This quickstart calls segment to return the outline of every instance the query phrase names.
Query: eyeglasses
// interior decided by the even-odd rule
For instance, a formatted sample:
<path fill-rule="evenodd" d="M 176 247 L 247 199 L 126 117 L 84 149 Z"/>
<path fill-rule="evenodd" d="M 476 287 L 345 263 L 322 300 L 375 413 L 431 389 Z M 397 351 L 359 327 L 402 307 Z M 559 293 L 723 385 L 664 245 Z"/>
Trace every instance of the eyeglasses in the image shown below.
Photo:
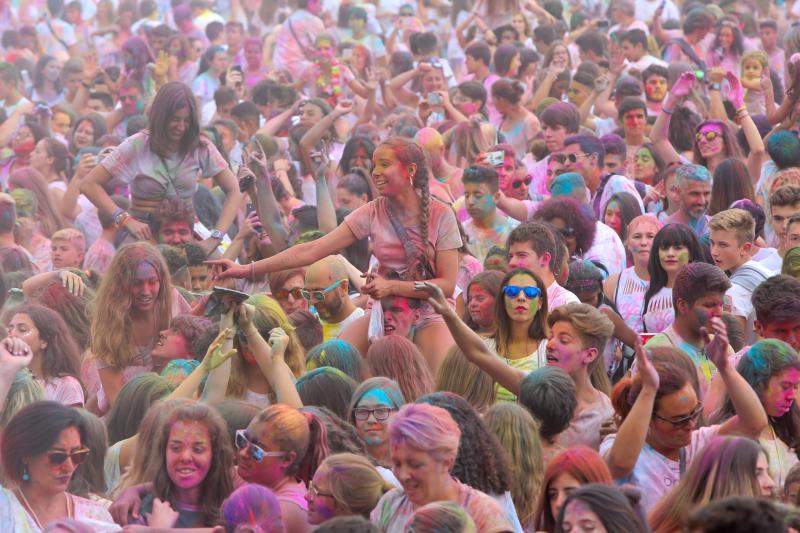
<path fill-rule="evenodd" d="M 552 154 L 551 156 L 554 160 L 560 164 L 564 164 L 567 161 L 574 164 L 581 158 L 590 156 L 592 154 L 578 154 L 571 153 L 567 154 Z"/>
<path fill-rule="evenodd" d="M 354 409 L 354 416 L 356 420 L 364 421 L 368 419 L 370 415 L 373 415 L 375 419 L 379 421 L 386 420 L 394 409 L 388 407 L 366 408 L 360 407 Z"/>
<path fill-rule="evenodd" d="M 413 13 L 405 12 L 400 12 L 399 15 L 401 17 L 413 17 L 414 15 Z"/>
<path fill-rule="evenodd" d="M 237 430 L 235 434 L 235 445 L 238 450 L 242 451 L 249 448 L 251 457 L 257 462 L 261 462 L 264 457 L 278 457 L 285 456 L 287 452 L 269 452 L 264 450 L 249 439 L 244 430 Z"/>
<path fill-rule="evenodd" d="M 705 133 L 701 132 L 696 133 L 696 141 L 699 142 L 704 136 L 706 141 L 706 142 L 710 142 L 717 138 L 719 134 L 718 132 L 712 130 L 710 131 L 706 131 Z"/>
<path fill-rule="evenodd" d="M 308 490 L 309 495 L 314 499 L 319 496 L 328 497 L 334 498 L 334 494 L 319 491 L 318 487 L 315 486 L 312 479 L 312 481 L 309 481 Z"/>
<path fill-rule="evenodd" d="M 120 95 L 119 98 L 120 102 L 127 101 L 127 100 L 134 101 L 135 101 L 139 98 L 135 95 Z"/>
<path fill-rule="evenodd" d="M 301 289 L 301 295 L 307 300 L 312 300 L 321 301 L 325 298 L 325 294 L 331 291 L 340 285 L 340 284 L 346 280 L 342 279 L 335 282 L 328 287 L 322 290 L 318 290 L 310 291 L 306 289 Z"/>
<path fill-rule="evenodd" d="M 537 297 L 541 295 L 541 291 L 538 287 L 530 286 L 522 287 L 511 285 L 503 287 L 503 291 L 506 296 L 510 298 L 516 298 L 522 291 L 527 299 L 532 299 Z"/>
<path fill-rule="evenodd" d="M 571 227 L 567 227 L 565 228 L 558 229 L 559 232 L 563 237 L 568 238 L 574 237 L 576 234 L 576 229 Z"/>
<path fill-rule="evenodd" d="M 76 466 L 84 463 L 87 459 L 90 453 L 89 448 L 85 448 L 69 453 L 57 451 L 46 453 L 51 466 L 57 466 L 63 464 L 67 459 L 71 459 L 72 463 Z"/>
<path fill-rule="evenodd" d="M 511 183 L 512 188 L 516 188 L 515 189 L 519 188 L 523 185 L 528 186 L 530 185 L 532 181 L 532 177 L 530 176 L 526 176 L 525 180 L 521 180 L 515 181 Z"/>
<path fill-rule="evenodd" d="M 663 417 L 654 412 L 653 416 L 669 423 L 676 429 L 680 429 L 686 427 L 690 423 L 696 421 L 702 412 L 703 411 L 703 407 L 702 403 L 698 403 L 695 409 L 688 415 L 682 417 L 671 419 Z"/>
<path fill-rule="evenodd" d="M 302 288 L 296 287 L 288 290 L 286 289 L 281 289 L 273 293 L 273 296 L 278 300 L 286 300 L 290 294 L 294 299 L 298 300 L 303 297 Z"/>

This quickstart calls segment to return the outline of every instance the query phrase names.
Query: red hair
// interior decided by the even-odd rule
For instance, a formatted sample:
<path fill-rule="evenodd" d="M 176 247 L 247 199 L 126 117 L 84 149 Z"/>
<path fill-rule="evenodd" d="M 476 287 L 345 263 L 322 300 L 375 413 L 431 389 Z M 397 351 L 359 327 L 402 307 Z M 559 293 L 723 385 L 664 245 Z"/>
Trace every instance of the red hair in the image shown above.
<path fill-rule="evenodd" d="M 552 514 L 548 492 L 549 486 L 559 475 L 566 474 L 571 476 L 577 480 L 583 485 L 591 483 L 598 483 L 610 485 L 614 482 L 607 464 L 599 454 L 594 450 L 585 446 L 575 446 L 561 452 L 552 459 L 545 470 L 540 493 L 536 508 L 534 522 L 538 531 L 553 531 L 555 527 L 555 518 Z"/>

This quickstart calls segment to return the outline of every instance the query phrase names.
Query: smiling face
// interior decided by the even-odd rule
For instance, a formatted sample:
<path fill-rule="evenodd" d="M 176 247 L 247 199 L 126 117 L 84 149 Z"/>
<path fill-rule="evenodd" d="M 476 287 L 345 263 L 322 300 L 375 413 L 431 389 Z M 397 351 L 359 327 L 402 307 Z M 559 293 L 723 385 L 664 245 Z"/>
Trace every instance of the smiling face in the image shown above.
<path fill-rule="evenodd" d="M 190 353 L 187 340 L 181 332 L 175 328 L 170 328 L 160 332 L 158 341 L 150 353 L 153 360 L 154 370 L 163 369 L 169 361 L 176 359 L 188 359 L 192 357 Z"/>
<path fill-rule="evenodd" d="M 91 146 L 94 142 L 94 128 L 92 123 L 88 120 L 81 121 L 75 131 L 73 139 L 73 144 L 76 150 Z"/>
<path fill-rule="evenodd" d="M 584 369 L 597 358 L 597 350 L 585 348 L 577 330 L 570 322 L 560 321 L 552 325 L 550 338 L 547 343 L 547 365 L 559 367 L 572 376 Z"/>
<path fill-rule="evenodd" d="M 768 416 L 775 418 L 779 418 L 788 413 L 795 401 L 797 391 L 798 383 L 800 383 L 800 371 L 796 368 L 788 368 L 771 376 L 760 395 L 761 402 Z"/>
<path fill-rule="evenodd" d="M 373 156 L 373 161 L 372 180 L 379 194 L 383 196 L 392 197 L 412 186 L 411 181 L 416 172 L 416 165 L 403 165 L 395 154 L 394 150 L 390 146 L 382 145 L 375 149 Z"/>
<path fill-rule="evenodd" d="M 166 463 L 167 475 L 177 488 L 184 491 L 197 488 L 203 483 L 210 469 L 212 456 L 211 440 L 207 426 L 203 423 L 196 421 L 187 421 L 179 420 L 174 423 L 170 430 L 166 450 Z"/>
<path fill-rule="evenodd" d="M 23 462 L 26 466 L 32 483 L 49 493 L 56 493 L 66 491 L 73 473 L 77 467 L 70 458 L 59 465 L 52 465 L 47 454 L 53 452 L 71 453 L 83 449 L 79 431 L 76 427 L 68 427 L 61 432 L 56 440 L 46 453 L 33 457 L 23 458 Z"/>
<path fill-rule="evenodd" d="M 374 413 L 370 413 L 366 420 L 360 420 L 357 416 L 355 419 L 355 427 L 359 435 L 364 441 L 368 448 L 372 448 L 386 444 L 388 437 L 388 428 L 389 422 L 394 414 L 396 407 L 390 399 L 386 392 L 382 389 L 377 388 L 369 391 L 360 399 L 355 408 L 367 409 L 386 408 L 391 410 L 388 418 L 384 420 L 378 420 Z"/>
<path fill-rule="evenodd" d="M 471 285 L 468 290 L 467 310 L 473 322 L 478 325 L 480 331 L 490 331 L 494 329 L 496 295 L 476 283 Z"/>
<path fill-rule="evenodd" d="M 147 262 L 142 261 L 137 268 L 132 289 L 133 307 L 137 312 L 147 312 L 154 309 L 157 297 L 160 291 L 161 283 L 158 273 L 154 266 Z"/>
<path fill-rule="evenodd" d="M 690 383 L 686 383 L 681 389 L 672 393 L 662 396 L 657 402 L 654 410 L 661 418 L 655 416 L 651 417 L 650 428 L 648 439 L 648 443 L 660 449 L 680 449 L 690 444 L 692 431 L 696 428 L 697 418 L 690 421 L 683 427 L 676 427 L 670 422 L 662 419 L 676 420 L 688 417 L 695 411 L 699 403 L 695 390 Z"/>
<path fill-rule="evenodd" d="M 726 52 L 729 51 L 734 41 L 734 33 L 733 29 L 727 26 L 724 26 L 720 28 L 718 36 L 720 45 Z"/>
<path fill-rule="evenodd" d="M 651 185 L 654 178 L 657 172 L 657 166 L 652 153 L 648 147 L 642 147 L 637 152 L 634 160 L 633 175 L 635 180 Z"/>
<path fill-rule="evenodd" d="M 452 466 L 452 461 L 445 462 L 436 460 L 430 453 L 418 450 L 402 442 L 392 445 L 391 450 L 392 469 L 410 502 L 416 506 L 420 506 L 435 501 L 435 496 L 440 488 L 450 477 L 450 470 Z"/>
<path fill-rule="evenodd" d="M 191 125 L 190 116 L 190 112 L 188 107 L 184 107 L 176 110 L 173 115 L 169 118 L 167 123 L 168 133 L 168 137 L 171 142 L 175 144 L 179 144 Z"/>
<path fill-rule="evenodd" d="M 321 466 L 316 471 L 311 482 L 316 490 L 314 491 L 308 490 L 304 497 L 308 505 L 308 523 L 314 525 L 320 524 L 336 516 L 337 507 L 335 499 L 330 495 L 330 475 L 331 473 L 327 467 Z"/>
<path fill-rule="evenodd" d="M 436 91 L 446 90 L 445 79 L 442 71 L 436 68 L 433 68 L 426 72 L 425 72 L 422 78 L 422 93 L 425 97 L 429 92 Z"/>
<path fill-rule="evenodd" d="M 158 233 L 159 242 L 173 246 L 180 246 L 189 243 L 192 238 L 192 229 L 185 221 L 173 221 L 161 225 Z"/>
<path fill-rule="evenodd" d="M 695 138 L 696 143 L 702 157 L 707 158 L 723 153 L 725 149 L 722 128 L 716 124 L 706 124 L 701 127 Z"/>
<path fill-rule="evenodd" d="M 540 296 L 530 299 L 525 296 L 524 291 L 520 291 L 518 295 L 512 298 L 507 295 L 503 294 L 503 301 L 506 314 L 512 322 L 532 322 L 540 307 Z M 531 276 L 524 274 L 518 274 L 510 278 L 507 285 L 521 287 L 519 288 L 532 287 L 542 289 Z"/>
<path fill-rule="evenodd" d="M 554 47 L 553 52 L 552 60 L 551 64 L 560 65 L 568 65 L 569 59 L 569 52 L 567 48 L 563 45 L 559 44 Z"/>

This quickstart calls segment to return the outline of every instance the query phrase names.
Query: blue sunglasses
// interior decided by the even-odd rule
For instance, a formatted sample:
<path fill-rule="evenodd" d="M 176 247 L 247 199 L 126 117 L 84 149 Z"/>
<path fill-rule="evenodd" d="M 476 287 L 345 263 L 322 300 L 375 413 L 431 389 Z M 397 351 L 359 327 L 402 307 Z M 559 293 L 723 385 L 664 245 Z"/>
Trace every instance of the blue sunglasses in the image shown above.
<path fill-rule="evenodd" d="M 516 298 L 522 291 L 527 299 L 532 299 L 537 297 L 541 295 L 541 291 L 538 287 L 530 286 L 522 287 L 511 285 L 503 287 L 503 291 L 506 296 L 510 298 Z"/>

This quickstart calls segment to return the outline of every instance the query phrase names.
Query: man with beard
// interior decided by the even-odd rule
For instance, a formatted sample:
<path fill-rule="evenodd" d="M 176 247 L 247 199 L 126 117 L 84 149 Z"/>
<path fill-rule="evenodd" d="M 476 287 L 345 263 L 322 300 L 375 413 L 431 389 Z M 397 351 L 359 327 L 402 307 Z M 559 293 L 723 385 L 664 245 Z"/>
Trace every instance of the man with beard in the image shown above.
<path fill-rule="evenodd" d="M 315 309 L 323 328 L 323 341 L 335 340 L 341 331 L 352 322 L 364 315 L 364 310 L 355 306 L 349 296 L 349 280 L 346 266 L 341 258 L 337 256 L 329 256 L 307 267 L 305 275 L 305 286 L 301 293 Z"/>
<path fill-rule="evenodd" d="M 668 72 L 666 68 L 658 64 L 653 64 L 644 70 L 641 75 L 645 93 L 648 116 L 656 118 L 661 111 L 667 92 L 667 87 L 668 83 L 667 78 Z"/>
<path fill-rule="evenodd" d="M 688 226 L 694 231 L 699 238 L 708 232 L 708 225 L 711 218 L 706 214 L 709 205 L 711 192 L 711 174 L 704 166 L 691 164 L 680 166 L 676 172 L 674 184 L 680 191 L 680 205 L 677 211 L 665 220 L 665 224 L 678 223 Z"/>

